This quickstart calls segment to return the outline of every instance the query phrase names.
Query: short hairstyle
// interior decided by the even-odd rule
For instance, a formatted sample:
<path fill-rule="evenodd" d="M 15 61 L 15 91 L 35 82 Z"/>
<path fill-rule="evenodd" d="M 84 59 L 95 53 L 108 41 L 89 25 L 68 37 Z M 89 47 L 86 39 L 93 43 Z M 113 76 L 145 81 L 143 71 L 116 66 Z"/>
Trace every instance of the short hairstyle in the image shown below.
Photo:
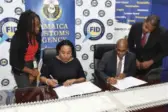
<path fill-rule="evenodd" d="M 149 22 L 151 25 L 155 27 L 159 27 L 160 25 L 160 18 L 158 16 L 154 15 L 151 15 L 147 17 L 145 21 L 145 22 Z"/>
<path fill-rule="evenodd" d="M 76 57 L 76 52 L 74 46 L 72 42 L 68 40 L 62 40 L 62 41 L 58 43 L 56 47 L 57 55 L 59 54 L 59 50 L 60 50 L 62 46 L 66 45 L 71 47 L 72 52 L 72 56 L 75 57 Z"/>

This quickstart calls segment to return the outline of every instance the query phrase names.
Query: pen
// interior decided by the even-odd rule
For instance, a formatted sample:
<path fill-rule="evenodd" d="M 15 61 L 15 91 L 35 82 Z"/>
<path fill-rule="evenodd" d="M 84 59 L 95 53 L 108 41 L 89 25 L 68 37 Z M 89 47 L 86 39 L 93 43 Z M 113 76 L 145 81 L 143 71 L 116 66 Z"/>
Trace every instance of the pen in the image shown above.
<path fill-rule="evenodd" d="M 54 79 L 52 75 L 49 75 L 51 79 Z"/>
<path fill-rule="evenodd" d="M 49 75 L 51 79 L 54 79 L 52 75 Z M 54 87 L 59 87 L 60 86 L 57 82 L 57 85 Z"/>

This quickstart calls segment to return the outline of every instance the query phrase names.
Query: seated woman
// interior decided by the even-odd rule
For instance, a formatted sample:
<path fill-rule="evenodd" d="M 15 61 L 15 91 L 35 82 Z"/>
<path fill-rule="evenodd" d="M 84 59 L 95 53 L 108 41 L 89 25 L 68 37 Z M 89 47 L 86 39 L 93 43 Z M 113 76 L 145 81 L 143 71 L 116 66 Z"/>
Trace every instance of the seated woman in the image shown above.
<path fill-rule="evenodd" d="M 53 87 L 55 87 L 59 84 L 66 86 L 68 86 L 74 83 L 78 83 L 86 81 L 85 80 L 85 75 L 82 67 L 78 59 L 74 57 L 75 51 L 73 44 L 68 40 L 64 40 L 57 44 L 57 46 L 56 49 L 58 53 L 58 55 L 54 58 L 52 59 L 51 63 L 42 67 L 41 71 L 41 75 L 40 80 L 41 82 Z"/>

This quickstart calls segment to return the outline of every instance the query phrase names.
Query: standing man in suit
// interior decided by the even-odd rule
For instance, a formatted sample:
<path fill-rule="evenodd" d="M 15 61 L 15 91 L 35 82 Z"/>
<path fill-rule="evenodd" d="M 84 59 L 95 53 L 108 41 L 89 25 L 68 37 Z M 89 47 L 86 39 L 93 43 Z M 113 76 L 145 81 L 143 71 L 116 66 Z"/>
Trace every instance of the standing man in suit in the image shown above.
<path fill-rule="evenodd" d="M 136 54 L 136 59 L 137 75 L 141 75 L 143 76 L 151 70 L 151 69 L 159 67 L 161 65 L 161 61 L 164 55 L 161 47 L 160 42 L 162 38 L 161 33 L 162 32 L 160 28 L 160 20 L 158 16 L 154 15 L 151 15 L 146 18 L 143 23 L 137 23 L 133 24 L 130 30 L 128 38 L 128 42 L 129 50 L 134 53 Z"/>
<path fill-rule="evenodd" d="M 133 76 L 135 74 L 136 66 L 136 58 L 134 54 L 130 52 L 128 52 L 128 44 L 126 39 L 121 39 L 117 41 L 116 49 L 105 53 L 102 58 L 98 66 L 98 73 L 103 80 L 108 83 L 113 84 L 117 83 L 117 79 L 122 79 L 126 77 L 127 76 Z"/>

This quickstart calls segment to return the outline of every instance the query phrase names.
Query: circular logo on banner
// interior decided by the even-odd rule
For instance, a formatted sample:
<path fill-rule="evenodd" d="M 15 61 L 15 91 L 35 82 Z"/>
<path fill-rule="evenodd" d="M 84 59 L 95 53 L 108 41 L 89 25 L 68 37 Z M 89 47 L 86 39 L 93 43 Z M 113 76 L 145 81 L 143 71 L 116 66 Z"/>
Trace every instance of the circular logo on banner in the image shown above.
<path fill-rule="evenodd" d="M 92 0 L 91 3 L 92 6 L 95 7 L 98 5 L 98 1 L 96 0 Z"/>
<path fill-rule="evenodd" d="M 94 51 L 94 45 L 91 45 L 90 48 L 91 51 Z"/>
<path fill-rule="evenodd" d="M 112 19 L 108 19 L 107 21 L 107 25 L 110 26 L 114 25 L 113 24 L 113 20 Z"/>
<path fill-rule="evenodd" d="M 103 34 L 104 36 L 105 29 L 104 25 L 100 20 L 96 19 L 92 19 L 88 21 L 84 26 L 84 33 L 86 37 L 85 38 L 83 42 L 87 40 L 87 39 L 94 40 L 100 40 L 98 39 L 102 38 Z"/>
<path fill-rule="evenodd" d="M 0 14 L 4 13 L 3 12 L 3 7 L 0 6 Z"/>
<path fill-rule="evenodd" d="M 107 7 L 111 7 L 112 6 L 112 2 L 109 0 L 107 0 L 105 3 L 106 8 Z"/>
<path fill-rule="evenodd" d="M 80 18 L 76 18 L 75 23 L 76 25 L 80 25 L 82 21 L 81 20 Z"/>
<path fill-rule="evenodd" d="M 18 20 L 15 18 L 4 18 L 4 19 L 0 21 L 0 40 L 5 40 L 9 42 L 10 42 L 12 37 L 13 37 L 14 34 L 17 29 Z"/>
<path fill-rule="evenodd" d="M 83 11 L 83 15 L 87 17 L 88 15 L 89 17 L 90 11 L 87 9 L 86 9 Z"/>
<path fill-rule="evenodd" d="M 8 64 L 8 60 L 4 58 L 0 60 L 0 65 L 2 66 L 6 66 Z"/>
<path fill-rule="evenodd" d="M 83 1 L 81 0 L 76 0 L 76 5 L 78 6 L 82 6 L 83 5 Z"/>
<path fill-rule="evenodd" d="M 81 46 L 80 45 L 76 45 L 76 47 L 75 45 L 76 51 L 80 51 L 81 50 Z"/>
<path fill-rule="evenodd" d="M 4 86 L 8 86 L 9 84 L 9 79 L 4 79 L 1 81 L 1 85 Z"/>
<path fill-rule="evenodd" d="M 15 14 L 20 15 L 22 15 L 20 14 L 24 11 L 19 7 L 15 8 Z"/>
<path fill-rule="evenodd" d="M 83 54 L 82 57 L 83 60 L 87 60 L 89 56 L 87 55 L 89 54 Z"/>
<path fill-rule="evenodd" d="M 98 13 L 99 17 L 104 17 L 105 15 L 105 11 L 104 10 L 100 10 Z"/>
<path fill-rule="evenodd" d="M 91 69 L 94 69 L 94 63 L 92 63 L 89 65 Z"/>
<path fill-rule="evenodd" d="M 56 20 L 60 18 L 62 14 L 62 10 L 59 6 L 59 1 L 57 0 L 50 2 L 50 0 L 44 0 L 43 4 L 42 13 L 44 16 L 44 18 L 45 16 L 47 20 L 55 21 Z"/>
<path fill-rule="evenodd" d="M 78 31 L 75 35 L 76 39 L 80 39 L 81 37 L 81 35 Z"/>
<path fill-rule="evenodd" d="M 109 41 L 110 40 L 113 38 L 113 34 L 111 33 L 107 33 L 106 37 Z"/>
<path fill-rule="evenodd" d="M 7 3 L 10 3 L 14 0 L 3 0 Z"/>

